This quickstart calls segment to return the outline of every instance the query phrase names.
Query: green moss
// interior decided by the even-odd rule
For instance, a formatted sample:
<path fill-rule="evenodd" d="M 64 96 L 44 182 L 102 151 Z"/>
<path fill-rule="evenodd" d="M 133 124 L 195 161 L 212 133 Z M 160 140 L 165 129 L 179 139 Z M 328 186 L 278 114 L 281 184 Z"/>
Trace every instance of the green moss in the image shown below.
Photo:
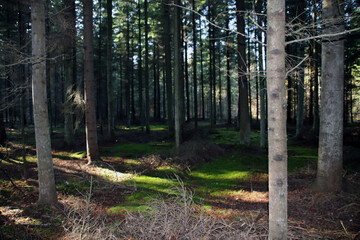
<path fill-rule="evenodd" d="M 114 146 L 110 147 L 103 147 L 101 150 L 102 154 L 106 156 L 112 156 L 114 155 L 124 157 L 138 157 L 142 156 L 146 154 L 151 154 L 162 153 L 170 150 L 172 146 L 170 143 L 160 142 L 153 142 L 151 143 L 132 143 L 118 144 Z"/>

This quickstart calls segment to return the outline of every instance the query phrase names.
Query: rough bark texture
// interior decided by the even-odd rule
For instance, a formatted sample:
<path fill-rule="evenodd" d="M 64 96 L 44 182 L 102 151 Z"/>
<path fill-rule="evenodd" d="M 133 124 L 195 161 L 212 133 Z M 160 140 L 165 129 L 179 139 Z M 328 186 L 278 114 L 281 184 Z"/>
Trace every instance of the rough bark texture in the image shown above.
<path fill-rule="evenodd" d="M 34 58 L 32 69 L 32 92 L 35 133 L 38 170 L 39 186 L 39 196 L 38 203 L 48 205 L 55 204 L 57 201 L 54 172 L 53 169 L 53 162 L 51 152 L 51 142 L 49 128 L 47 99 L 46 82 L 46 63 L 45 59 L 46 54 L 45 45 L 45 6 L 43 0 L 34 0 L 31 2 L 32 36 L 32 54 Z"/>
<path fill-rule="evenodd" d="M 267 78 L 268 100 L 269 107 L 268 110 L 268 123 L 269 161 L 269 239 L 287 239 L 287 147 L 286 124 L 286 102 L 285 69 L 285 0 L 268 0 L 267 11 L 268 26 L 267 33 L 268 40 L 267 45 Z"/>
<path fill-rule="evenodd" d="M 318 165 L 316 181 L 314 187 L 320 191 L 337 191 L 341 189 L 342 183 L 343 147 L 343 101 L 344 79 L 344 41 L 341 35 L 337 37 L 325 37 L 322 41 L 322 73 L 321 96 L 320 123 L 319 142 Z M 325 23 L 324 34 L 344 31 L 344 24 L 341 15 L 340 10 L 342 6 L 341 1 L 329 0 L 323 0 L 323 22 Z"/>
<path fill-rule="evenodd" d="M 93 0 L 84 0 L 84 86 L 85 108 L 85 125 L 86 139 L 87 157 L 89 165 L 93 161 L 98 159 L 99 155 L 97 137 L 96 121 L 95 106 L 95 97 L 94 93 L 95 89 L 94 82 L 93 49 L 93 16 L 92 18 Z"/>
<path fill-rule="evenodd" d="M 246 70 L 246 64 L 245 41 L 245 37 L 240 35 L 237 36 L 238 52 L 239 56 L 238 57 L 238 76 L 239 98 L 239 114 L 240 140 L 240 144 L 250 145 L 251 141 L 250 136 L 251 131 L 250 122 L 249 108 L 248 99 L 248 83 L 247 78 L 245 74 Z M 242 11 L 244 11 L 244 0 L 236 0 L 237 11 L 239 11 L 239 15 L 237 15 L 237 31 L 243 33 L 245 32 L 245 21 L 243 16 Z"/>

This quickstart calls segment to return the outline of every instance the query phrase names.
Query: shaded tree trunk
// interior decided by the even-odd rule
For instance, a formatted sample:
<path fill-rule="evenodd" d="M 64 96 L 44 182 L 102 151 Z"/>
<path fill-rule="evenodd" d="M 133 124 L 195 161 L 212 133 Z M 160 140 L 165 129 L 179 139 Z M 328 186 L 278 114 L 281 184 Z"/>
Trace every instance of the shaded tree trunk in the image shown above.
<path fill-rule="evenodd" d="M 164 2 L 164 23 L 163 21 L 164 29 L 164 35 L 165 53 L 166 85 L 167 107 L 167 114 L 168 126 L 169 134 L 172 135 L 174 134 L 174 127 L 173 106 L 173 95 L 172 84 L 173 86 L 172 79 L 172 74 L 171 53 L 171 38 L 169 33 L 171 32 L 170 23 L 170 12 L 168 2 L 169 4 L 169 0 L 163 0 Z"/>
<path fill-rule="evenodd" d="M 139 94 L 139 100 L 138 100 L 140 116 L 140 123 L 142 131 L 143 131 L 143 127 L 145 124 L 145 119 L 143 107 L 143 80 L 142 73 L 143 75 L 142 60 L 142 42 L 141 23 L 141 1 L 139 0 L 138 7 L 138 28 L 139 34 L 138 45 L 138 78 L 139 90 L 138 88 Z"/>
<path fill-rule="evenodd" d="M 239 115 L 240 133 L 240 144 L 250 145 L 251 141 L 250 136 L 251 130 L 250 125 L 250 121 L 248 99 L 248 88 L 247 77 L 245 76 L 246 68 L 245 40 L 245 36 L 237 35 L 238 51 L 238 76 L 239 98 Z M 237 11 L 241 12 L 237 14 L 237 31 L 241 33 L 245 33 L 245 23 L 243 15 L 244 7 L 244 0 L 236 0 Z"/>
<path fill-rule="evenodd" d="M 328 192 L 341 190 L 342 183 L 343 157 L 343 101 L 344 79 L 344 40 L 341 35 L 336 37 L 324 37 L 322 40 L 322 74 L 321 97 L 320 122 L 318 161 L 317 175 L 314 188 L 320 191 L 324 191 Z M 342 18 L 341 8 L 343 8 L 343 1 L 327 0 L 323 0 L 322 11 L 323 9 L 323 21 L 325 24 L 323 34 L 342 32 L 345 30 Z"/>
<path fill-rule="evenodd" d="M 198 94 L 197 71 L 197 39 L 196 20 L 196 14 L 194 13 L 192 13 L 192 17 L 193 37 L 193 74 L 194 94 L 194 124 L 196 130 L 198 126 Z M 193 10 L 196 11 L 196 9 L 195 0 L 192 0 L 192 2 Z"/>
<path fill-rule="evenodd" d="M 268 106 L 268 131 L 269 152 L 268 156 L 269 162 L 269 239 L 287 239 L 287 148 L 286 117 L 286 107 L 285 62 L 285 0 L 268 0 L 267 5 L 267 17 L 268 21 L 267 36 L 267 72 Z"/>
<path fill-rule="evenodd" d="M 48 112 L 46 85 L 46 62 L 43 58 L 46 56 L 45 39 L 45 6 L 43 0 L 32 0 L 31 3 L 32 49 L 32 53 L 34 60 L 32 67 L 32 86 L 33 106 L 36 147 L 38 169 L 39 189 L 39 196 L 38 203 L 42 204 L 51 205 L 57 202 L 55 179 L 53 167 L 53 162 L 51 152 L 51 142 L 49 129 Z"/>
<path fill-rule="evenodd" d="M 94 161 L 99 159 L 99 152 L 98 148 L 97 135 L 96 120 L 94 91 L 95 91 L 94 81 L 93 48 L 93 19 L 92 15 L 93 7 L 93 0 L 84 0 L 84 87 L 85 109 L 85 126 L 86 138 L 87 156 L 88 164 L 90 164 Z"/>
<path fill-rule="evenodd" d="M 112 15 L 112 0 L 107 0 L 107 95 L 108 119 L 108 136 L 112 138 L 113 138 L 115 134 L 114 131 L 115 127 L 114 126 L 114 112 L 113 93 L 113 89 L 112 68 L 112 41 L 113 43 L 112 36 L 112 22 L 113 24 Z"/>
<path fill-rule="evenodd" d="M 174 59 L 175 95 L 175 106 L 174 110 L 175 114 L 175 145 L 177 153 L 179 152 L 180 145 L 182 141 L 182 135 L 183 113 L 183 99 L 184 83 L 181 72 L 181 44 L 181 40 L 180 13 L 180 7 L 174 7 L 174 23 L 173 25 L 174 29 L 173 34 L 174 32 Z M 180 5 L 180 0 L 175 0 L 175 4 Z"/>
<path fill-rule="evenodd" d="M 231 85 L 230 68 L 231 56 L 230 52 L 229 39 L 229 31 L 226 31 L 226 63 L 227 89 L 227 124 L 230 125 L 231 125 L 232 121 L 231 112 Z M 226 28 L 229 28 L 229 24 L 230 20 L 229 16 L 227 14 L 226 21 Z"/>
<path fill-rule="evenodd" d="M 149 87 L 149 53 L 148 34 L 149 30 L 148 21 L 148 0 L 145 0 L 144 4 L 145 30 L 145 117 L 146 133 L 149 134 L 150 132 L 150 106 Z"/>

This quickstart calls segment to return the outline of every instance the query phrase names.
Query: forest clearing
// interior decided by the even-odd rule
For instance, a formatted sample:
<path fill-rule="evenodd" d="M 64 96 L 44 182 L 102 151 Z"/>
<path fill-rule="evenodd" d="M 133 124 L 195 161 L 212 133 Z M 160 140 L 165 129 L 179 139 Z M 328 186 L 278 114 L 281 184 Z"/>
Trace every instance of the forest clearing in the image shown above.
<path fill-rule="evenodd" d="M 10 131 L 10 140 L 7 147 L 1 147 L 1 182 L 0 203 L 1 239 L 82 239 L 126 239 L 197 239 L 208 234 L 211 239 L 235 239 L 267 239 L 268 225 L 268 199 L 267 152 L 255 146 L 243 147 L 238 144 L 238 133 L 235 129 L 221 126 L 211 130 L 207 123 L 202 123 L 197 136 L 189 136 L 178 158 L 173 153 L 173 143 L 168 139 L 165 125 L 152 125 L 152 132 L 149 136 L 138 127 L 117 129 L 115 141 L 100 140 L 101 161 L 88 166 L 85 158 L 83 133 L 78 135 L 76 139 L 78 152 L 69 152 L 61 145 L 63 136 L 61 129 L 55 129 L 52 139 L 54 148 L 53 155 L 57 191 L 59 204 L 55 207 L 42 207 L 35 204 L 38 192 L 36 157 L 34 149 L 34 137 L 29 130 L 26 139 L 27 178 L 23 178 L 22 146 L 19 131 Z M 316 192 L 310 188 L 314 181 L 317 157 L 316 141 L 309 139 L 298 141 L 289 135 L 289 181 L 288 194 L 289 218 L 289 239 L 358 239 L 360 227 L 360 167 L 359 163 L 360 149 L 354 144 L 345 147 L 344 181 L 343 190 L 335 194 Z M 188 226 L 179 223 L 184 214 L 193 219 Z M 255 130 L 252 134 L 252 141 L 257 142 L 260 136 Z M 185 193 L 189 210 L 181 201 Z M 359 141 L 358 129 L 351 134 Z M 194 232 L 186 231 L 181 227 L 192 227 Z M 167 211 L 159 213 L 159 206 Z M 219 221 L 212 228 L 211 221 Z M 180 197 L 174 203 L 174 196 Z M 170 204 L 165 207 L 160 204 Z"/>
<path fill-rule="evenodd" d="M 360 1 L 348 0 L 129 0 L 0 0 L 0 239 L 159 239 L 164 240 L 207 239 L 265 239 L 274 240 L 297 239 L 360 239 Z"/>

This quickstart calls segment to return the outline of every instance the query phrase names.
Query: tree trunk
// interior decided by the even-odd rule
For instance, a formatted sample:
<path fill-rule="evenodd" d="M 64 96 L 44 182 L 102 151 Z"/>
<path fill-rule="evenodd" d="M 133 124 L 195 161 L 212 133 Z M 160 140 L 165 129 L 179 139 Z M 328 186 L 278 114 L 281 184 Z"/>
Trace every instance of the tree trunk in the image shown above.
<path fill-rule="evenodd" d="M 138 100 L 140 116 L 140 123 L 142 131 L 143 131 L 143 127 L 145 124 L 145 119 L 143 107 L 143 79 L 142 75 L 143 71 L 142 66 L 142 44 L 141 23 L 141 1 L 139 0 L 138 7 L 138 29 L 139 33 L 138 46 L 138 72 L 139 96 L 139 100 Z"/>
<path fill-rule="evenodd" d="M 184 83 L 181 72 L 181 55 L 180 22 L 180 7 L 174 7 L 174 32 L 173 30 L 174 36 L 174 57 L 175 91 L 175 109 L 174 107 L 175 113 L 175 145 L 177 153 L 179 153 L 180 144 L 182 141 L 182 132 L 183 114 L 182 109 L 183 111 L 183 99 Z M 175 4 L 180 5 L 180 0 L 175 0 Z"/>
<path fill-rule="evenodd" d="M 95 91 L 94 81 L 93 48 L 93 19 L 92 15 L 93 7 L 93 0 L 84 0 L 84 87 L 85 109 L 85 124 L 86 140 L 87 154 L 88 164 L 90 164 L 94 161 L 99 159 L 99 152 L 98 148 L 97 135 L 96 120 L 94 91 Z"/>
<path fill-rule="evenodd" d="M 204 75 L 203 58 L 203 43 L 201 35 L 202 33 L 201 28 L 200 30 L 200 71 L 201 69 L 200 73 L 201 91 L 201 104 L 202 120 L 205 120 L 205 102 L 204 85 Z"/>
<path fill-rule="evenodd" d="M 169 134 L 172 135 L 174 134 L 174 123 L 173 108 L 173 104 L 172 75 L 171 54 L 171 38 L 169 33 L 171 32 L 170 23 L 170 12 L 168 2 L 169 4 L 169 0 L 164 0 L 164 37 L 165 53 L 165 57 L 166 79 L 166 85 L 167 107 L 167 112 L 168 126 Z"/>
<path fill-rule="evenodd" d="M 196 20 L 196 15 L 193 11 L 192 16 L 193 38 L 193 73 L 194 93 L 194 124 L 196 130 L 198 126 L 198 94 L 197 71 L 197 39 Z M 193 10 L 196 11 L 196 9 L 195 0 L 192 0 L 192 2 Z"/>
<path fill-rule="evenodd" d="M 38 161 L 39 195 L 38 203 L 42 204 L 51 205 L 57 202 L 55 179 L 53 168 L 53 162 L 51 152 L 51 142 L 49 129 L 48 112 L 46 85 L 46 62 L 43 58 L 46 56 L 45 39 L 45 6 L 43 0 L 34 0 L 31 2 L 32 36 L 32 53 L 34 60 L 32 67 L 32 90 L 34 113 L 34 123 L 35 131 L 36 149 Z"/>
<path fill-rule="evenodd" d="M 297 107 L 296 124 L 296 137 L 297 139 L 301 139 L 303 135 L 303 131 L 304 111 L 304 71 L 300 66 L 300 70 L 296 70 L 298 71 L 298 83 L 297 87 L 298 91 Z M 299 47 L 301 48 L 298 48 L 298 56 L 304 57 L 304 51 L 303 47 Z M 304 10 L 304 9 L 305 8 L 301 9 Z"/>
<path fill-rule="evenodd" d="M 144 4 L 145 30 L 145 117 L 146 133 L 149 134 L 150 132 L 150 107 L 149 88 L 149 51 L 148 34 L 149 30 L 148 21 L 148 0 L 145 0 Z"/>
<path fill-rule="evenodd" d="M 113 95 L 113 89 L 112 68 L 112 16 L 112 0 L 107 0 L 107 95 L 108 119 L 108 136 L 112 138 L 113 138 L 115 134 L 114 131 L 114 116 Z"/>
<path fill-rule="evenodd" d="M 322 40 L 322 74 L 321 97 L 320 124 L 318 164 L 317 175 L 314 188 L 320 191 L 324 191 L 328 192 L 341 190 L 342 183 L 343 157 L 343 101 L 344 79 L 344 41 L 342 36 L 335 37 L 324 37 Z M 343 8 L 343 1 L 327 0 L 323 0 L 323 21 L 325 24 L 323 34 L 335 33 L 344 31 L 344 24 L 342 17 L 341 8 Z"/>
<path fill-rule="evenodd" d="M 240 144 L 250 145 L 251 141 L 250 136 L 251 131 L 250 122 L 249 110 L 248 99 L 248 88 L 247 77 L 245 76 L 246 68 L 245 40 L 245 36 L 237 35 L 238 51 L 238 72 L 239 70 L 238 76 L 239 98 L 239 111 L 240 119 L 239 117 L 240 131 Z M 237 9 L 238 13 L 237 18 L 237 31 L 241 33 L 245 33 L 245 23 L 242 11 L 244 11 L 244 0 L 236 0 Z"/>
<path fill-rule="evenodd" d="M 227 124 L 230 126 L 232 122 L 231 111 L 231 85 L 230 68 L 231 56 L 230 54 L 229 31 L 226 31 L 226 64 L 227 88 Z M 230 20 L 229 16 L 227 14 L 226 21 L 226 28 L 229 28 L 229 24 Z"/>
<path fill-rule="evenodd" d="M 74 32 L 76 31 L 75 26 L 71 24 L 74 20 L 72 18 L 72 14 L 74 10 L 72 7 L 76 7 L 73 4 L 73 0 L 64 1 L 65 8 L 64 13 L 67 26 L 72 26 L 65 30 L 69 32 L 64 33 L 65 55 L 65 79 L 64 84 L 65 92 L 64 115 L 64 127 L 65 143 L 68 147 L 72 147 L 74 143 L 74 135 L 73 100 L 73 88 L 74 90 L 73 81 L 73 69 L 74 64 L 73 63 L 74 59 L 73 52 L 73 48 L 72 44 L 73 42 L 72 38 L 75 36 Z"/>
<path fill-rule="evenodd" d="M 267 45 L 267 76 L 268 98 L 268 120 L 269 164 L 269 239 L 287 239 L 287 148 L 286 119 L 286 107 L 285 62 L 285 0 L 268 0 L 267 5 L 267 15 L 268 23 L 267 36 L 268 40 Z"/>

